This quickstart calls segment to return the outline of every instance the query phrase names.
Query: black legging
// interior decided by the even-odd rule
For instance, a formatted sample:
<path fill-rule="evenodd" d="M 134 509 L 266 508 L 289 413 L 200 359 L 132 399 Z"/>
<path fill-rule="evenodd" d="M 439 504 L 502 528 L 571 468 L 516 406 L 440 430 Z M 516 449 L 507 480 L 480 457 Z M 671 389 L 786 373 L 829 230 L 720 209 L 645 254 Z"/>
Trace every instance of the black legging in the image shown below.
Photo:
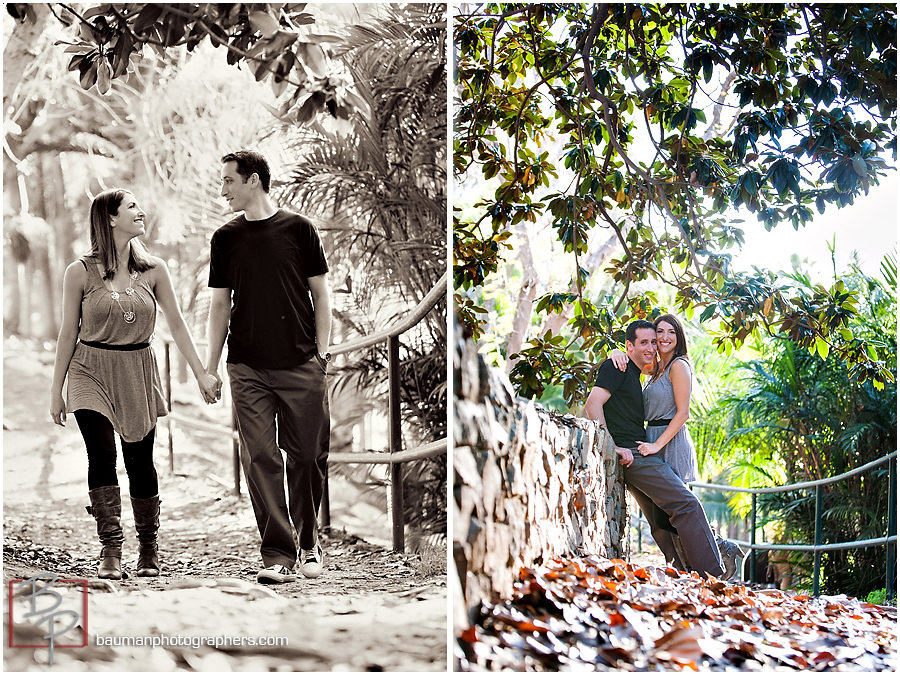
<path fill-rule="evenodd" d="M 117 485 L 116 464 L 117 455 L 114 430 L 110 421 L 102 414 L 93 410 L 81 409 L 73 413 L 85 442 L 88 456 L 88 481 L 89 489 L 107 486 Z M 153 462 L 153 450 L 155 431 L 155 427 L 139 442 L 121 442 L 125 466 L 129 481 L 130 496 L 138 498 L 149 498 L 158 494 L 158 482 L 157 475 Z"/>

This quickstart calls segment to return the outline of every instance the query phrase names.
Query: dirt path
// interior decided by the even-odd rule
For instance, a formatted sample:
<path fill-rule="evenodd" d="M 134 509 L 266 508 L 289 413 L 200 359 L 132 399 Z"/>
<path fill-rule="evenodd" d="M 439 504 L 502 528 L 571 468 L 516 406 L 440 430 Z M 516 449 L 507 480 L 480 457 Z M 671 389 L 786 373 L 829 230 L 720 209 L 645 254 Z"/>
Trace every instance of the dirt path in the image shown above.
<path fill-rule="evenodd" d="M 446 576 L 434 550 L 425 556 L 396 553 L 340 528 L 324 532 L 325 570 L 321 577 L 275 587 L 261 586 L 254 581 L 259 564 L 257 530 L 247 496 L 237 497 L 214 476 L 229 476 L 227 452 L 212 449 L 209 434 L 178 437 L 176 475 L 168 472 L 163 433 L 156 444 L 163 517 L 159 540 L 164 573 L 158 578 L 104 582 L 95 579 L 97 550 L 93 520 L 86 513 L 86 458 L 73 418 L 64 430 L 51 424 L 46 409 L 52 353 L 35 351 L 29 345 L 7 342 L 4 352 L 4 587 L 8 593 L 10 579 L 26 579 L 40 572 L 56 574 L 60 579 L 92 579 L 88 595 L 89 647 L 78 649 L 56 649 L 54 666 L 45 666 L 48 649 L 4 649 L 5 670 L 78 670 L 129 671 L 218 670 L 223 671 L 314 670 L 444 671 L 447 665 Z M 96 646 L 96 636 L 287 637 L 287 646 Z M 133 570 L 137 549 L 130 509 L 123 508 L 124 566 Z M 27 644 L 29 627 L 20 620 L 19 604 L 14 605 L 14 644 Z M 9 601 L 5 599 L 4 629 L 8 631 Z M 332 486 L 334 514 L 340 486 Z M 120 484 L 127 485 L 124 470 L 120 468 Z"/>

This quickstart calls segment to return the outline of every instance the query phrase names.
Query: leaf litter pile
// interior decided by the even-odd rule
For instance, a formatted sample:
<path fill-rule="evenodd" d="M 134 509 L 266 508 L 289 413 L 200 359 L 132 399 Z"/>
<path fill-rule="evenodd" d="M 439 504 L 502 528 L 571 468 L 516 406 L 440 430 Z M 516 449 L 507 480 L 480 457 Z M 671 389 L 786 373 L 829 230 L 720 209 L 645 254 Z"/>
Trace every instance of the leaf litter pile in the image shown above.
<path fill-rule="evenodd" d="M 511 600 L 495 604 L 484 603 L 472 625 L 459 636 L 457 653 L 460 670 L 558 671 L 563 670 L 730 670 L 895 671 L 897 667 L 896 636 L 897 610 L 841 596 L 792 595 L 775 589 L 752 589 L 740 584 L 661 567 L 642 567 L 620 560 L 590 556 L 578 559 L 555 559 L 534 571 L 522 568 Z"/>

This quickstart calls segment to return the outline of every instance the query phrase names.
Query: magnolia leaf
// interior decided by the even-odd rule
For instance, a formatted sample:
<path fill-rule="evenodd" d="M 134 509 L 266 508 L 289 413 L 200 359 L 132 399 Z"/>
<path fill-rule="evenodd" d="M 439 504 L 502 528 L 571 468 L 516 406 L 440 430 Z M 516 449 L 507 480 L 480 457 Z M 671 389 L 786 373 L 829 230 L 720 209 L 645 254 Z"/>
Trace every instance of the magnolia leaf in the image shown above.
<path fill-rule="evenodd" d="M 248 14 L 248 19 L 254 30 L 259 32 L 263 37 L 268 38 L 275 34 L 279 29 L 279 25 L 278 20 L 265 11 L 253 11 Z"/>
<path fill-rule="evenodd" d="M 340 43 L 345 39 L 337 35 L 327 34 L 318 34 L 310 33 L 304 37 L 307 41 L 318 44 L 325 43 Z"/>
<path fill-rule="evenodd" d="M 271 85 L 274 94 L 277 99 L 282 95 L 286 88 L 288 84 L 287 80 L 283 78 L 273 77 Z"/>
<path fill-rule="evenodd" d="M 351 89 L 348 88 L 343 91 L 343 102 L 362 114 L 368 114 L 369 107 L 365 100 L 364 100 Z"/>
<path fill-rule="evenodd" d="M 821 337 L 817 337 L 815 342 L 816 350 L 819 356 L 824 360 L 827 358 L 829 351 L 829 346 L 827 342 L 823 339 Z"/>
<path fill-rule="evenodd" d="M 259 81 L 263 79 L 267 75 L 271 68 L 272 64 L 270 61 L 261 60 L 256 63 L 254 69 L 254 75 L 256 80 Z"/>
<path fill-rule="evenodd" d="M 85 54 L 89 53 L 95 49 L 95 45 L 87 42 L 82 43 L 74 44 L 67 46 L 63 53 Z"/>
<path fill-rule="evenodd" d="M 326 77 L 328 70 L 328 64 L 326 55 L 322 47 L 317 44 L 306 42 L 299 42 L 297 50 L 297 58 L 311 76 L 318 77 Z"/>
<path fill-rule="evenodd" d="M 100 94 L 104 95 L 108 94 L 111 88 L 112 69 L 108 61 L 105 57 L 101 57 L 97 63 L 97 87 Z"/>
<path fill-rule="evenodd" d="M 82 62 L 85 58 L 90 58 L 85 55 L 77 55 L 73 56 L 68 65 L 67 70 L 72 71 L 79 69 Z"/>
<path fill-rule="evenodd" d="M 98 73 L 97 72 L 97 60 L 83 59 L 79 67 L 80 71 L 80 84 L 83 89 L 88 90 L 97 82 Z"/>
<path fill-rule="evenodd" d="M 325 100 L 325 95 L 321 92 L 317 91 L 308 96 L 303 103 L 295 108 L 295 118 L 298 123 L 302 124 L 311 121 L 320 110 Z"/>
<path fill-rule="evenodd" d="M 315 23 L 315 18 L 312 14 L 304 13 L 292 17 L 292 21 L 294 25 L 307 25 Z"/>

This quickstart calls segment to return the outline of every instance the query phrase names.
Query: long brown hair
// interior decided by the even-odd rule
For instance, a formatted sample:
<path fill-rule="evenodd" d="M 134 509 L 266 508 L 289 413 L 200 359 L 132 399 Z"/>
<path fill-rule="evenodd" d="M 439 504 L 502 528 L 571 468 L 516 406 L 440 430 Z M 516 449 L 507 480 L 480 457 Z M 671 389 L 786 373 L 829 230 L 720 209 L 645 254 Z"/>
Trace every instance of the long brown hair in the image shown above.
<path fill-rule="evenodd" d="M 115 245 L 110 217 L 117 214 L 126 194 L 132 194 L 127 189 L 115 188 L 100 193 L 93 199 L 90 210 L 90 230 L 91 256 L 96 258 L 104 267 L 103 279 L 111 279 L 115 274 L 119 265 L 118 255 Z M 129 241 L 129 254 L 127 264 L 129 272 L 143 272 L 155 267 L 141 243 L 136 238 Z"/>
<path fill-rule="evenodd" d="M 657 318 L 652 325 L 656 330 L 661 322 L 666 322 L 673 326 L 676 336 L 676 343 L 672 358 L 669 363 L 670 365 L 677 357 L 682 357 L 689 361 L 686 338 L 682 324 L 673 314 L 664 314 Z M 651 374 L 654 379 L 659 376 L 660 359 L 654 360 L 654 365 Z"/>

